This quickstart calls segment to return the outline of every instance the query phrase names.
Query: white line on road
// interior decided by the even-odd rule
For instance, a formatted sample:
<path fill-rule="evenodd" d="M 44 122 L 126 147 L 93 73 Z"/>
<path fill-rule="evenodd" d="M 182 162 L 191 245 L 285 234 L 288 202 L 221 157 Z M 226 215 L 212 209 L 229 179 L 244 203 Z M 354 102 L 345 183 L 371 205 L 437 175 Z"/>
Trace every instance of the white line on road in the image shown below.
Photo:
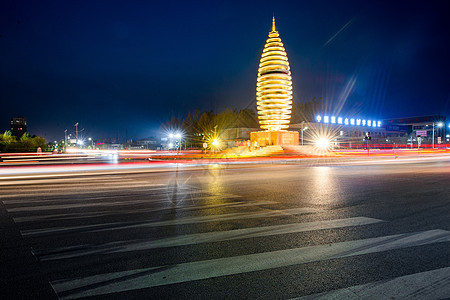
<path fill-rule="evenodd" d="M 98 199 L 105 200 L 100 202 L 76 203 L 58 204 L 36 205 L 7 208 L 7 211 L 12 213 L 21 212 L 42 211 L 55 210 L 90 207 L 108 207 L 139 204 L 152 204 L 168 203 L 177 204 L 177 202 L 181 202 L 186 199 L 191 200 L 190 196 L 198 193 L 195 191 L 190 191 L 188 192 L 171 194 L 171 192 L 157 195 L 160 197 L 149 198 L 134 200 L 125 199 L 120 201 L 108 201 L 108 199 L 114 200 L 116 197 L 89 198 L 89 200 Z M 219 199 L 240 198 L 237 196 L 226 194 L 228 195 L 206 196 L 195 196 L 194 201 L 199 201 L 211 199 Z M 42 202 L 36 201 L 31 202 L 15 203 L 13 204 L 37 204 Z M 9 206 L 12 204 L 5 201 L 1 201 Z M 267 201 L 268 204 L 272 204 L 276 202 Z M 54 199 L 50 202 L 57 202 L 59 201 Z M 76 202 L 75 199 L 70 202 Z M 123 198 L 122 196 L 117 198 Z M 47 201 L 41 201 L 44 203 Z M 67 200 L 62 202 L 68 202 Z M 154 210 L 158 212 L 158 209 Z"/>
<path fill-rule="evenodd" d="M 289 266 L 324 260 L 354 256 L 435 243 L 450 241 L 450 232 L 443 230 L 432 230 L 424 232 L 401 234 L 322 245 L 246 255 L 171 265 L 102 274 L 82 278 L 61 280 L 50 282 L 61 299 L 71 299 L 153 287 L 223 276 L 244 273 Z"/>
<path fill-rule="evenodd" d="M 295 299 L 300 300 L 321 299 L 325 300 L 332 299 L 342 299 L 355 300 L 364 299 L 368 300 L 389 299 L 446 299 L 450 297 L 450 267 L 448 267 L 399 277 L 392 279 L 354 286 L 348 288 L 296 298 Z"/>
<path fill-rule="evenodd" d="M 82 231 L 99 232 L 103 231 L 120 230 L 132 228 L 158 227 L 162 226 L 181 225 L 211 222 L 215 222 L 232 220 L 256 218 L 276 217 L 320 212 L 321 210 L 313 208 L 295 208 L 293 209 L 264 211 L 260 213 L 234 213 L 218 215 L 212 215 L 196 217 L 183 217 L 173 220 L 129 224 L 124 222 L 77 226 L 69 227 L 57 227 L 38 229 L 24 230 L 20 232 L 24 236 L 43 235 L 47 234 L 75 232 Z"/>
<path fill-rule="evenodd" d="M 99 184 L 95 184 L 89 187 L 85 184 L 77 186 L 63 187 L 59 188 L 57 187 L 40 189 L 35 189 L 33 193 L 27 193 L 9 194 L 0 195 L 0 198 L 22 198 L 26 197 L 41 198 L 44 196 L 60 195 L 69 194 L 69 195 L 74 192 L 83 194 L 86 193 L 95 193 L 96 190 L 101 190 L 103 194 L 106 191 L 120 189 L 129 189 L 145 187 L 146 188 L 151 188 L 156 186 L 160 186 L 159 190 L 160 189 L 167 189 L 167 187 L 160 187 L 164 185 L 151 184 L 146 182 L 141 182 L 141 184 L 137 184 L 140 182 L 132 182 L 134 183 L 120 185 L 116 184 L 112 185 Z M 148 191 L 156 190 L 159 188 L 154 188 Z"/>
<path fill-rule="evenodd" d="M 71 209 L 76 208 L 99 207 L 104 207 L 123 206 L 139 204 L 145 204 L 154 203 L 153 201 L 146 199 L 142 200 L 135 200 L 115 201 L 101 202 L 89 203 L 67 204 L 44 205 L 36 206 L 28 206 L 12 208 L 7 208 L 7 211 L 11 213 L 20 212 L 44 211 L 54 210 Z"/>
<path fill-rule="evenodd" d="M 175 220 L 171 220 L 149 223 L 120 226 L 113 228 L 113 230 L 127 229 L 131 228 L 154 227 L 163 226 L 180 225 L 201 223 L 208 222 L 215 222 L 242 219 L 258 218 L 293 215 L 300 214 L 316 213 L 321 211 L 320 209 L 310 208 L 292 208 L 294 209 L 276 210 L 272 210 L 259 213 L 249 213 L 245 212 L 241 213 L 234 213 L 218 215 L 212 215 L 197 217 L 182 217 Z M 97 232 L 111 230 L 109 229 L 101 229 L 97 230 L 93 230 L 93 232 Z"/>
<path fill-rule="evenodd" d="M 92 181 L 90 182 L 96 181 L 105 182 L 107 183 L 113 181 L 124 181 L 125 176 L 103 177 L 94 176 L 88 177 L 73 177 L 73 174 L 72 177 L 68 178 L 41 179 L 41 177 L 36 177 L 40 180 L 16 180 L 0 181 L 0 185 L 4 186 L 11 185 L 35 185 L 48 184 L 63 183 L 61 182 L 68 183 L 76 183 L 79 181 Z M 6 179 L 12 179 L 13 177 Z M 4 179 L 5 177 L 1 178 Z M 129 180 L 131 179 L 126 179 Z"/>
<path fill-rule="evenodd" d="M 151 241 L 146 240 L 114 242 L 86 249 L 86 245 L 84 245 L 82 250 L 76 247 L 68 248 L 51 249 L 51 254 L 39 253 L 36 254 L 41 261 L 64 259 L 96 254 L 106 254 L 127 252 L 145 250 L 159 248 L 208 243 L 231 240 L 270 236 L 309 231 L 327 229 L 367 225 L 384 221 L 376 219 L 363 217 L 352 218 L 329 220 L 305 223 L 299 223 L 251 228 L 239 229 L 227 231 L 200 233 L 167 238 Z"/>
<path fill-rule="evenodd" d="M 183 211 L 199 210 L 223 207 L 230 208 L 264 205 L 271 205 L 277 203 L 273 201 L 247 202 L 233 202 L 211 205 L 212 204 L 183 206 L 177 204 L 176 202 L 174 207 L 172 200 L 164 199 L 166 200 L 152 201 L 151 204 L 156 204 L 160 203 L 170 205 L 169 207 L 134 209 L 123 209 L 119 211 L 93 212 L 66 213 L 60 214 L 39 215 L 35 216 L 13 217 L 14 222 L 19 223 L 30 222 L 44 220 L 58 220 L 82 218 L 87 218 L 102 217 L 114 215 L 134 214 L 143 213 L 156 212 L 168 210 Z M 205 197 L 196 197 L 195 202 L 211 199 L 209 198 L 222 199 L 222 197 L 214 197 L 209 196 Z M 187 202 L 192 203 L 189 198 L 180 202 L 177 198 L 177 202 L 185 203 Z M 107 206 L 106 202 L 103 206 Z M 130 202 L 128 203 L 135 204 Z"/>

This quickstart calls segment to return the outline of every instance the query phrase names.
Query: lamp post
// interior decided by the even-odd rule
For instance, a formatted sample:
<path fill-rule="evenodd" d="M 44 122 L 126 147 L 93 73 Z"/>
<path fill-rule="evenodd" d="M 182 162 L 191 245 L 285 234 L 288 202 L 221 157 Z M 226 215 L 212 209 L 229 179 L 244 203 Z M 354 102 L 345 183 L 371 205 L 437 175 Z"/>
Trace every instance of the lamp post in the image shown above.
<path fill-rule="evenodd" d="M 181 149 L 181 137 L 182 137 L 181 133 L 176 133 L 175 135 L 176 141 L 178 143 L 177 152 L 177 156 L 178 154 Z"/>
<path fill-rule="evenodd" d="M 304 123 L 306 122 L 302 121 L 301 136 L 301 144 L 303 147 L 304 143 L 304 131 L 308 129 L 308 127 L 303 125 L 305 124 Z"/>
<path fill-rule="evenodd" d="M 434 134 L 435 128 L 435 122 L 433 122 L 432 133 L 432 149 L 435 149 L 435 132 Z M 443 126 L 443 122 L 438 122 L 437 125 L 439 128 Z"/>
<path fill-rule="evenodd" d="M 64 130 L 65 135 L 64 144 L 64 151 L 65 151 L 67 144 L 67 130 L 68 129 Z"/>
<path fill-rule="evenodd" d="M 78 123 L 74 124 L 76 131 L 76 140 L 78 144 L 78 127 L 79 123 L 77 122 Z"/>

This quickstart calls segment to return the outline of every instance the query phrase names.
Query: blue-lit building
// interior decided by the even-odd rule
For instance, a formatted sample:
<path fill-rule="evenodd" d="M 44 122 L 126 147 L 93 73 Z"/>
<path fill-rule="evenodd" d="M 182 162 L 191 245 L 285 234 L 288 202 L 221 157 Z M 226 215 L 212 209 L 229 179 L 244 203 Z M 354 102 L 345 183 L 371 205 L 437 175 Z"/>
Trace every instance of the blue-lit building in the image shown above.
<path fill-rule="evenodd" d="M 331 133 L 334 138 L 336 145 L 352 147 L 365 143 L 364 137 L 369 133 L 372 144 L 406 145 L 420 141 L 423 144 L 432 144 L 434 135 L 434 144 L 436 145 L 449 143 L 450 125 L 447 125 L 446 118 L 440 115 L 435 115 L 403 118 L 387 119 L 382 120 L 365 118 L 362 116 L 339 116 L 320 114 L 315 117 L 315 122 L 307 122 L 290 125 L 290 130 L 296 130 L 303 134 L 303 139 L 305 144 L 312 140 L 310 137 L 318 133 L 323 132 Z"/>

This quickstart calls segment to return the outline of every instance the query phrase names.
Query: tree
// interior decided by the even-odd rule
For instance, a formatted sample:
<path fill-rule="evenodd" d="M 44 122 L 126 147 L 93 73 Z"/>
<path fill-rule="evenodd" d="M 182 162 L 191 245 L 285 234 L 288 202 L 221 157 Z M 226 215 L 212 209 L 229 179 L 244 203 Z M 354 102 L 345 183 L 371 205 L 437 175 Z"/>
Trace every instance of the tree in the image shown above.
<path fill-rule="evenodd" d="M 15 135 L 14 137 L 11 132 L 12 131 L 5 131 L 3 135 L 0 135 L 0 140 L 6 144 L 8 144 L 16 141 Z"/>
<path fill-rule="evenodd" d="M 327 108 L 324 106 L 324 102 L 323 98 L 317 99 L 315 96 L 311 101 L 299 103 L 293 102 L 292 106 L 291 123 L 314 122 L 316 115 L 321 112 L 325 112 Z"/>
<path fill-rule="evenodd" d="M 34 152 L 36 149 L 33 148 L 33 142 L 28 133 L 25 132 L 20 139 L 19 145 L 23 152 Z"/>
<path fill-rule="evenodd" d="M 11 135 L 11 132 L 7 131 L 3 134 L 0 134 L 0 152 L 36 152 L 37 148 L 41 146 L 41 149 L 46 149 L 46 142 L 45 138 L 34 136 L 32 139 L 27 132 L 23 134 L 17 142 L 15 137 Z"/>
<path fill-rule="evenodd" d="M 42 137 L 37 136 L 37 137 L 32 138 L 33 150 L 33 151 L 37 151 L 38 148 L 41 148 L 42 151 L 45 151 L 46 147 L 46 139 Z"/>

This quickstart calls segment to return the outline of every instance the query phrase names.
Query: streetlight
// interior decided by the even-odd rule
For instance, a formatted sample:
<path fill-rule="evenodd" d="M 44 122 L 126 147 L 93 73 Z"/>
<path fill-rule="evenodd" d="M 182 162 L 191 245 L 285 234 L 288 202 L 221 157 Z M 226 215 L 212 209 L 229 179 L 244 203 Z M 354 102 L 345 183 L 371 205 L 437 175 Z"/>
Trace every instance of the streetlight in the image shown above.
<path fill-rule="evenodd" d="M 174 135 L 176 139 L 177 144 L 178 142 L 177 153 L 181 150 L 181 140 L 182 136 L 181 133 L 177 133 Z"/>
<path fill-rule="evenodd" d="M 304 131 L 308 129 L 308 128 L 306 125 L 304 128 L 304 123 L 306 122 L 302 121 L 301 136 L 301 143 L 302 147 L 304 144 L 304 140 L 303 135 L 304 137 Z"/>
<path fill-rule="evenodd" d="M 67 142 L 67 129 L 64 130 L 65 135 L 64 144 L 64 148 L 66 148 Z"/>
<path fill-rule="evenodd" d="M 74 125 L 76 129 L 76 138 L 78 144 L 78 127 L 79 123 L 78 122 L 75 124 Z"/>
<path fill-rule="evenodd" d="M 177 150 L 177 155 L 178 153 L 178 151 L 181 150 L 181 146 L 182 134 L 181 132 L 176 132 L 174 133 L 169 133 L 168 138 L 169 136 L 169 145 L 168 143 L 169 150 L 170 152 L 170 148 L 174 147 L 173 140 L 175 141 L 175 145 Z"/>
<path fill-rule="evenodd" d="M 435 130 L 435 122 L 433 122 L 432 133 L 432 149 L 435 149 L 435 132 L 434 134 Z M 437 125 L 439 128 L 443 127 L 444 123 L 443 125 L 443 121 L 442 123 L 441 121 L 437 123 Z"/>

